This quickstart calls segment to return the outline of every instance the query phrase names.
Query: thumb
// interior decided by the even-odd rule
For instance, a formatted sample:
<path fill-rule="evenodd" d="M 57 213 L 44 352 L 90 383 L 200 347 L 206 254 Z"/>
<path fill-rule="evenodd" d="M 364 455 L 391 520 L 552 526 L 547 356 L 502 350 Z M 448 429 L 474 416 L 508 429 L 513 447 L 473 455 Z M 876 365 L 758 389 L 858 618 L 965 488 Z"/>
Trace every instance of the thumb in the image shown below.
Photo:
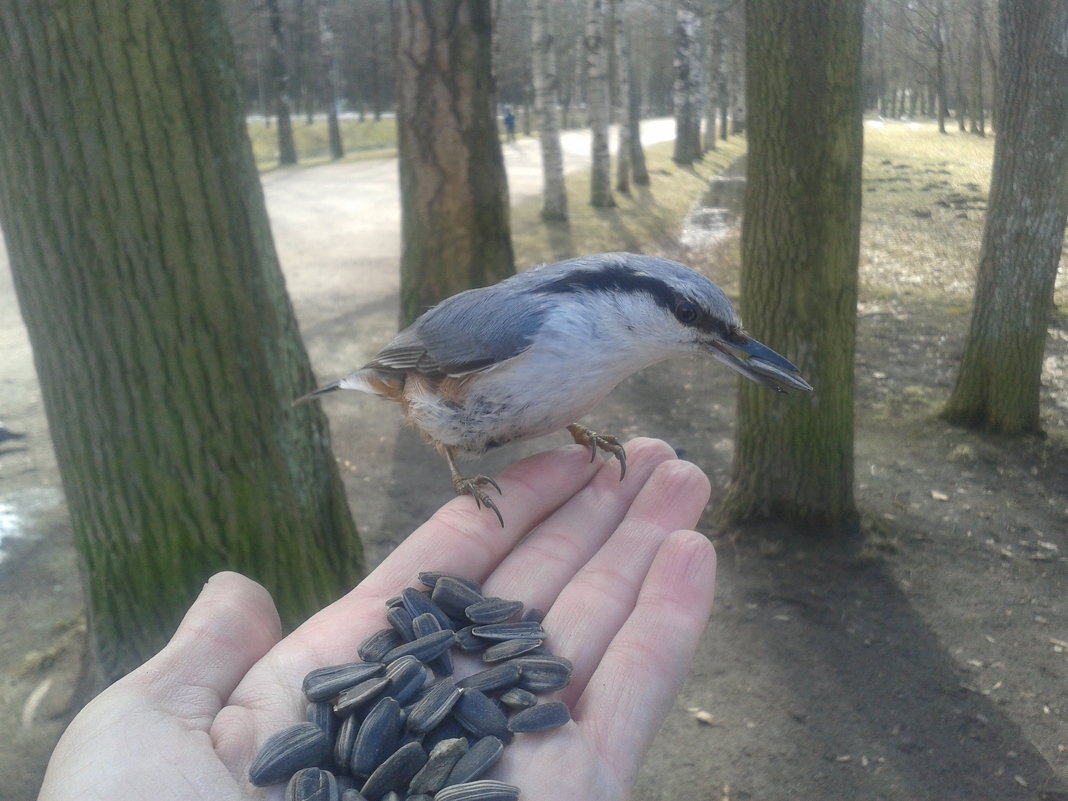
<path fill-rule="evenodd" d="M 157 708 L 180 717 L 215 714 L 227 701 L 234 689 L 249 670 L 280 639 L 281 627 L 279 617 L 269 593 L 260 585 L 236 572 L 222 572 L 211 577 L 179 625 L 172 639 L 160 652 L 119 682 L 154 697 Z"/>

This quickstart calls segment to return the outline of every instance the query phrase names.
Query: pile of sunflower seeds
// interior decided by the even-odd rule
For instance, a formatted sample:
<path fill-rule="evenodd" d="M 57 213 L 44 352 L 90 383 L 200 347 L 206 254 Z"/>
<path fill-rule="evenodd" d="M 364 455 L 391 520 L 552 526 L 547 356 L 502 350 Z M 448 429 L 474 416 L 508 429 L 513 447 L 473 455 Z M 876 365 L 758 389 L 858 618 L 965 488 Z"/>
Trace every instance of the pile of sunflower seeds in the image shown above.
<path fill-rule="evenodd" d="M 567 705 L 558 701 L 539 702 L 538 694 L 560 690 L 570 682 L 572 663 L 547 651 L 541 612 L 515 601 L 483 596 L 479 583 L 444 573 L 420 573 L 419 580 L 428 590 L 408 588 L 386 604 L 389 627 L 374 633 L 357 648 L 360 661 L 316 669 L 305 677 L 302 688 L 307 700 L 307 721 L 280 731 L 266 741 L 249 770 L 250 781 L 259 787 L 288 781 L 285 801 L 517 801 L 519 787 L 480 778 L 493 766 L 516 734 L 550 730 L 571 720 Z M 480 654 L 485 668 L 458 680 L 453 680 L 455 654 Z"/>

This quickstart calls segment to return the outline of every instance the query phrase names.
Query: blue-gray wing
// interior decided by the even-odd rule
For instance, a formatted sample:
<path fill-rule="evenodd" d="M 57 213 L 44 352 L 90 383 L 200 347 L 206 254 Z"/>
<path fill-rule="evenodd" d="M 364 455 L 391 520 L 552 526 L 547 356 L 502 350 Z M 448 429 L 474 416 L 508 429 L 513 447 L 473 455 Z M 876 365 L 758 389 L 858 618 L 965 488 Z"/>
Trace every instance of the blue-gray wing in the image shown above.
<path fill-rule="evenodd" d="M 430 375 L 460 375 L 489 368 L 521 353 L 529 347 L 547 312 L 547 300 L 517 295 L 507 283 L 467 291 L 451 297 L 426 312 L 410 326 L 399 333 L 366 367 L 395 371 L 413 371 Z"/>

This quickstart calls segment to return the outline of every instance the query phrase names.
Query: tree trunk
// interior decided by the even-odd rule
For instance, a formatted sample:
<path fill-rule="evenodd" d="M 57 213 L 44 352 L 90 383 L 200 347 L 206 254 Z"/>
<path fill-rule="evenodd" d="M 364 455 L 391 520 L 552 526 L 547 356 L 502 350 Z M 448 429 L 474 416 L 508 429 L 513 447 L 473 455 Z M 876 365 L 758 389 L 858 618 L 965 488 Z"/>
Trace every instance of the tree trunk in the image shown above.
<path fill-rule="evenodd" d="M 396 72 L 397 126 L 402 210 L 401 325 L 407 325 L 426 308 L 463 289 L 493 283 L 514 273 L 514 259 L 510 236 L 508 189 L 494 110 L 495 91 L 491 73 L 491 17 L 489 0 L 438 0 L 432 4 L 415 0 L 398 0 L 392 4 Z"/>
<path fill-rule="evenodd" d="M 538 116 L 539 136 L 543 169 L 543 202 L 541 216 L 546 221 L 562 221 L 568 219 L 568 203 L 560 135 L 560 120 L 558 100 L 558 81 L 555 46 L 549 22 L 549 0 L 534 0 L 531 7 L 532 65 L 536 112 Z"/>
<path fill-rule="evenodd" d="M 1010 434 L 1039 431 L 1040 387 L 1044 347 L 1068 211 L 1065 176 L 1068 172 L 1068 54 L 1065 50 L 1065 35 L 1068 30 L 1068 6 L 1061 0 L 1003 0 L 999 4 L 1001 55 L 997 112 L 998 126 L 987 215 L 980 254 L 972 319 L 956 384 L 944 412 L 945 418 L 958 424 Z"/>
<path fill-rule="evenodd" d="M 605 0 L 589 0 L 584 46 L 587 80 L 587 98 L 589 110 L 589 123 L 591 130 L 591 191 L 590 204 L 595 207 L 613 207 L 615 203 L 612 195 L 609 141 L 609 113 L 610 109 L 607 49 L 605 43 Z"/>
<path fill-rule="evenodd" d="M 327 97 L 328 109 L 327 122 L 330 153 L 332 159 L 341 159 L 344 154 L 338 119 L 338 107 L 339 103 L 337 59 L 335 49 L 335 38 L 333 30 L 333 0 L 318 0 L 317 7 L 323 74 Z"/>
<path fill-rule="evenodd" d="M 980 136 L 985 136 L 985 101 L 983 70 L 983 44 L 985 37 L 984 0 L 975 0 L 973 12 L 974 33 L 973 66 L 973 103 L 974 107 L 972 132 Z"/>
<path fill-rule="evenodd" d="M 289 86 L 289 73 L 286 60 L 284 25 L 278 0 L 266 0 L 270 31 L 270 62 L 275 96 L 279 153 L 279 164 L 283 166 L 297 164 L 297 157 L 291 119 L 291 102 Z"/>
<path fill-rule="evenodd" d="M 617 149 L 616 190 L 625 194 L 630 194 L 631 156 L 629 113 L 630 92 L 629 83 L 629 51 L 624 16 L 624 0 L 610 0 L 610 17 L 614 32 L 613 38 L 615 57 L 617 86 L 616 97 L 617 101 L 616 118 L 619 132 Z"/>
<path fill-rule="evenodd" d="M 771 516 L 824 531 L 849 527 L 856 518 L 853 490 L 853 377 L 861 196 L 862 119 L 861 44 L 862 0 L 749 0 L 746 7 L 748 112 L 748 173 L 742 232 L 742 316 L 753 336 L 795 361 L 816 389 L 811 396 L 781 397 L 747 381 L 739 391 L 736 445 L 731 488 L 724 504 L 725 519 L 731 523 Z"/>
<path fill-rule="evenodd" d="M 641 122 L 642 100 L 639 83 L 635 78 L 632 59 L 628 59 L 625 67 L 628 72 L 629 97 L 626 123 L 630 129 L 628 138 L 631 169 L 634 184 L 647 187 L 650 183 L 650 177 L 647 169 L 644 151 L 641 140 Z"/>
<path fill-rule="evenodd" d="M 216 2 L 158 3 L 106 0 L 49 4 L 27 1 L 7 5 L 0 23 L 0 210 L 22 313 L 27 325 L 83 571 L 95 654 L 104 677 L 113 680 L 162 646 L 208 577 L 220 569 L 240 570 L 270 588 L 286 623 L 295 623 L 348 589 L 362 574 L 362 554 L 330 447 L 326 420 L 316 405 L 291 405 L 314 384 L 273 246 L 264 201 L 247 136 L 225 16 Z"/>
<path fill-rule="evenodd" d="M 675 25 L 674 90 L 674 107 L 676 126 L 676 133 L 673 160 L 680 164 L 691 164 L 701 158 L 700 131 L 701 119 L 699 108 L 701 25 L 698 0 L 678 0 Z"/>

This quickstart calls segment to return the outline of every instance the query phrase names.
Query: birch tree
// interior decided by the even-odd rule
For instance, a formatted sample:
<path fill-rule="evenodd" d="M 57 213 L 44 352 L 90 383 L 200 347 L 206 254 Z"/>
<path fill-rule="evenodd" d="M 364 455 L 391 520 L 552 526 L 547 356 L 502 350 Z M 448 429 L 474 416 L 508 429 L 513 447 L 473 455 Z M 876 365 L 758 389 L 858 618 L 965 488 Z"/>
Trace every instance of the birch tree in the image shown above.
<path fill-rule="evenodd" d="M 550 25 L 549 10 L 549 0 L 534 0 L 531 6 L 532 66 L 536 113 L 538 117 L 539 137 L 543 170 L 543 202 L 541 216 L 546 221 L 562 221 L 568 219 L 568 205 L 560 135 L 559 86 L 555 42 Z"/>
<path fill-rule="evenodd" d="M 674 89 L 673 93 L 676 134 L 673 159 L 678 164 L 690 164 L 702 157 L 700 138 L 701 118 L 700 110 L 701 62 L 701 31 L 700 0 L 678 0 L 675 23 Z"/>
<path fill-rule="evenodd" d="M 606 44 L 606 0 L 589 0 L 584 44 L 587 82 L 587 98 L 591 136 L 591 153 L 592 159 L 590 204 L 595 207 L 613 207 L 615 203 L 612 193 L 609 136 L 610 99 L 609 95 L 608 56 Z"/>
<path fill-rule="evenodd" d="M 270 34 L 269 47 L 269 61 L 274 93 L 279 153 L 279 164 L 284 166 L 298 163 L 292 126 L 291 115 L 292 103 L 290 93 L 289 69 L 287 64 L 283 16 L 279 4 L 279 0 L 265 0 Z"/>
<path fill-rule="evenodd" d="M 320 44 L 322 59 L 322 70 L 326 91 L 328 135 L 331 158 L 339 159 L 345 156 L 341 138 L 338 116 L 339 95 L 338 90 L 338 74 L 333 15 L 333 0 L 318 0 L 316 8 L 318 20 Z"/>
<path fill-rule="evenodd" d="M 613 42 L 615 53 L 617 92 L 616 118 L 618 125 L 618 136 L 616 178 L 616 190 L 625 194 L 630 193 L 631 161 L 631 138 L 630 113 L 629 48 L 626 35 L 624 0 L 610 0 L 610 22 L 613 28 Z"/>
<path fill-rule="evenodd" d="M 955 386 L 943 414 L 948 420 L 971 427 L 1011 434 L 1038 431 L 1042 362 L 1056 276 L 1063 247 L 1068 198 L 1068 6 L 1064 0 L 1000 0 L 999 9 L 1001 52 L 996 118 L 998 126 L 987 215 L 980 252 L 972 320 Z"/>

